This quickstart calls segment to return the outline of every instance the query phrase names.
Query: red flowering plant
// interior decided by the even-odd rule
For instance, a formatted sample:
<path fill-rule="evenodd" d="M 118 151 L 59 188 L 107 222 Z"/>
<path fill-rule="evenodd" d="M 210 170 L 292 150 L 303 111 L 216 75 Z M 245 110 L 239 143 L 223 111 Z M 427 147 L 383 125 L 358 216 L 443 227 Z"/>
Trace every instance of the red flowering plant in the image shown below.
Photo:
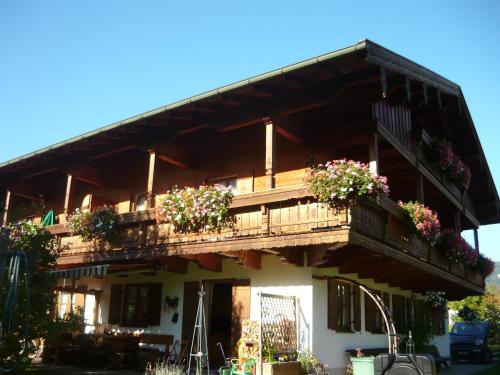
<path fill-rule="evenodd" d="M 449 260 L 455 263 L 463 262 L 469 266 L 475 266 L 478 260 L 479 252 L 470 245 L 466 240 L 461 237 L 460 233 L 459 233 L 452 229 L 444 229 L 439 238 L 437 246 L 443 251 L 444 251 Z"/>
<path fill-rule="evenodd" d="M 381 195 L 387 195 L 389 191 L 387 183 L 387 177 L 379 175 L 371 171 L 368 165 L 357 161 L 342 159 L 330 161 L 312 168 L 306 178 L 306 182 L 309 186 L 310 191 L 317 197 L 319 202 L 327 204 L 333 208 L 342 209 L 352 205 L 357 197 L 362 197 L 371 200 L 375 200 Z"/>
<path fill-rule="evenodd" d="M 116 238 L 116 227 L 118 215 L 114 207 L 103 206 L 92 212 L 84 212 L 78 209 L 75 210 L 73 214 L 69 216 L 68 220 L 70 229 L 72 234 L 81 236 L 84 241 L 105 241 L 110 242 Z"/>
<path fill-rule="evenodd" d="M 433 244 L 438 239 L 440 232 L 440 222 L 437 213 L 417 201 L 412 201 L 404 203 L 399 200 L 398 205 L 406 211 L 417 233 L 424 239 Z"/>
<path fill-rule="evenodd" d="M 229 207 L 232 201 L 233 195 L 232 188 L 217 184 L 212 186 L 208 185 L 199 186 L 198 188 L 188 187 L 181 189 L 175 187 L 167 192 L 166 196 L 162 199 L 161 204 L 157 212 L 160 219 L 172 224 L 176 232 L 181 233 L 220 232 L 226 228 L 232 228 L 234 225 L 234 218 L 229 212 Z"/>
<path fill-rule="evenodd" d="M 453 152 L 450 142 L 444 139 L 437 139 L 434 143 L 437 152 L 437 156 L 439 161 L 439 165 L 445 174 L 461 188 L 467 190 L 470 184 L 471 178 L 471 172 L 469 167 L 463 163 L 461 159 Z"/>
<path fill-rule="evenodd" d="M 495 268 L 495 264 L 491 259 L 487 257 L 480 253 L 477 259 L 476 268 L 480 274 L 484 277 L 487 277 L 493 273 Z"/>

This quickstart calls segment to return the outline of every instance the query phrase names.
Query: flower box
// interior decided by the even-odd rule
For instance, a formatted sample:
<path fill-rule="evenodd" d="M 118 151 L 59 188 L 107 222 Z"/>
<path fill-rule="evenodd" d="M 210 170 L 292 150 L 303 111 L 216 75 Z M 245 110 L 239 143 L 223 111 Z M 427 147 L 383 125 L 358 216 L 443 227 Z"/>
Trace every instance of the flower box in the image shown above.
<path fill-rule="evenodd" d="M 287 362 L 264 362 L 262 365 L 262 375 L 301 375 L 301 367 L 300 362 L 296 361 L 291 361 Z M 258 368 L 261 366 L 257 366 Z"/>
<path fill-rule="evenodd" d="M 354 375 L 374 375 L 374 361 L 375 357 L 371 356 L 365 356 L 361 357 L 351 357 L 351 361 Z"/>
<path fill-rule="evenodd" d="M 451 266 L 450 271 L 454 274 L 463 278 L 465 278 L 465 266 L 464 264 L 460 262 L 460 263 L 451 262 Z"/>
<path fill-rule="evenodd" d="M 431 250 L 431 262 L 435 265 L 445 270 L 449 270 L 449 261 L 445 254 L 439 249 L 432 247 Z"/>

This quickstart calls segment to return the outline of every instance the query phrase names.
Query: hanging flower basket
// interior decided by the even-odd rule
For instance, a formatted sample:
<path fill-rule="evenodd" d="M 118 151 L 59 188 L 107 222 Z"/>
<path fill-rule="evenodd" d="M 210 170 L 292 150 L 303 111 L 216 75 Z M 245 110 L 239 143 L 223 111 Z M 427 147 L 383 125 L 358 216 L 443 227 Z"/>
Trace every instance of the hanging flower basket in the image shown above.
<path fill-rule="evenodd" d="M 343 209 L 353 204 L 358 197 L 364 198 L 374 201 L 381 195 L 387 195 L 389 191 L 386 177 L 377 175 L 370 170 L 368 165 L 351 160 L 342 159 L 330 161 L 325 164 L 320 164 L 312 169 L 306 178 L 306 182 L 310 190 L 317 198 L 320 203 L 324 203 L 335 209 Z"/>
<path fill-rule="evenodd" d="M 202 185 L 197 188 L 189 187 L 181 189 L 175 187 L 167 192 L 161 203 L 157 212 L 160 220 L 172 224 L 175 232 L 182 233 L 221 232 L 222 230 L 234 227 L 235 219 L 229 212 L 229 208 L 233 198 L 233 193 L 231 187 L 227 187 L 220 185 Z"/>
<path fill-rule="evenodd" d="M 437 213 L 417 201 L 412 201 L 404 203 L 399 200 L 398 205 L 405 210 L 408 214 L 416 233 L 425 240 L 432 244 L 436 241 L 440 233 L 440 222 Z"/>
<path fill-rule="evenodd" d="M 104 206 L 92 212 L 84 212 L 78 209 L 75 210 L 73 214 L 69 216 L 68 220 L 71 233 L 76 236 L 81 236 L 83 240 L 87 242 L 94 241 L 102 241 L 111 242 L 115 239 L 117 234 L 116 229 L 118 214 L 115 208 L 113 207 Z"/>

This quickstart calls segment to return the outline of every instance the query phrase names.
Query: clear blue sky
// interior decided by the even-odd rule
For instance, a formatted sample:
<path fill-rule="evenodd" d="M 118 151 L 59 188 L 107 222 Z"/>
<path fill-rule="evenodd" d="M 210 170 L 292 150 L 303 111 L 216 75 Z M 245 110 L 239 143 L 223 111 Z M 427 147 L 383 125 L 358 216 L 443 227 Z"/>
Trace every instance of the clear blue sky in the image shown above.
<path fill-rule="evenodd" d="M 500 188 L 500 146 L 498 126 L 500 115 L 500 1 L 291 1 L 216 1 L 173 1 L 79 0 L 43 1 L 1 0 L 0 8 L 0 162 L 144 111 L 238 80 L 352 44 L 367 37 L 461 84 L 496 182 Z M 481 227 L 480 238 L 482 251 L 499 261 L 500 226 Z"/>

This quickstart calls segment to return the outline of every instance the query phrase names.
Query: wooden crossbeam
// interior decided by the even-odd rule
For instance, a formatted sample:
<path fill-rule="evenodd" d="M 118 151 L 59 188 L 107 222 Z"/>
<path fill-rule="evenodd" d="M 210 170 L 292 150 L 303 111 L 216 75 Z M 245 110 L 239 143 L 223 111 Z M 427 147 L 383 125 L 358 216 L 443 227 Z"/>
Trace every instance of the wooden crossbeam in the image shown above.
<path fill-rule="evenodd" d="M 238 254 L 238 259 L 237 261 L 240 266 L 251 269 L 260 270 L 261 268 L 261 263 L 262 253 L 257 251 L 249 250 L 247 251 L 239 251 Z"/>
<path fill-rule="evenodd" d="M 183 255 L 182 254 L 182 258 L 189 260 L 195 261 L 200 268 L 210 271 L 215 272 L 222 272 L 222 257 L 217 254 L 213 253 L 204 253 L 206 254 Z"/>
<path fill-rule="evenodd" d="M 303 248 L 299 247 L 295 247 L 297 248 L 291 248 L 283 250 L 281 250 L 279 255 L 278 255 L 280 259 L 283 263 L 291 264 L 296 266 L 303 267 L 304 265 L 304 252 Z"/>
<path fill-rule="evenodd" d="M 191 164 L 186 154 L 178 145 L 173 143 L 169 143 L 161 146 L 158 146 L 154 148 L 159 160 L 163 161 L 176 166 L 183 169 L 189 169 Z"/>

